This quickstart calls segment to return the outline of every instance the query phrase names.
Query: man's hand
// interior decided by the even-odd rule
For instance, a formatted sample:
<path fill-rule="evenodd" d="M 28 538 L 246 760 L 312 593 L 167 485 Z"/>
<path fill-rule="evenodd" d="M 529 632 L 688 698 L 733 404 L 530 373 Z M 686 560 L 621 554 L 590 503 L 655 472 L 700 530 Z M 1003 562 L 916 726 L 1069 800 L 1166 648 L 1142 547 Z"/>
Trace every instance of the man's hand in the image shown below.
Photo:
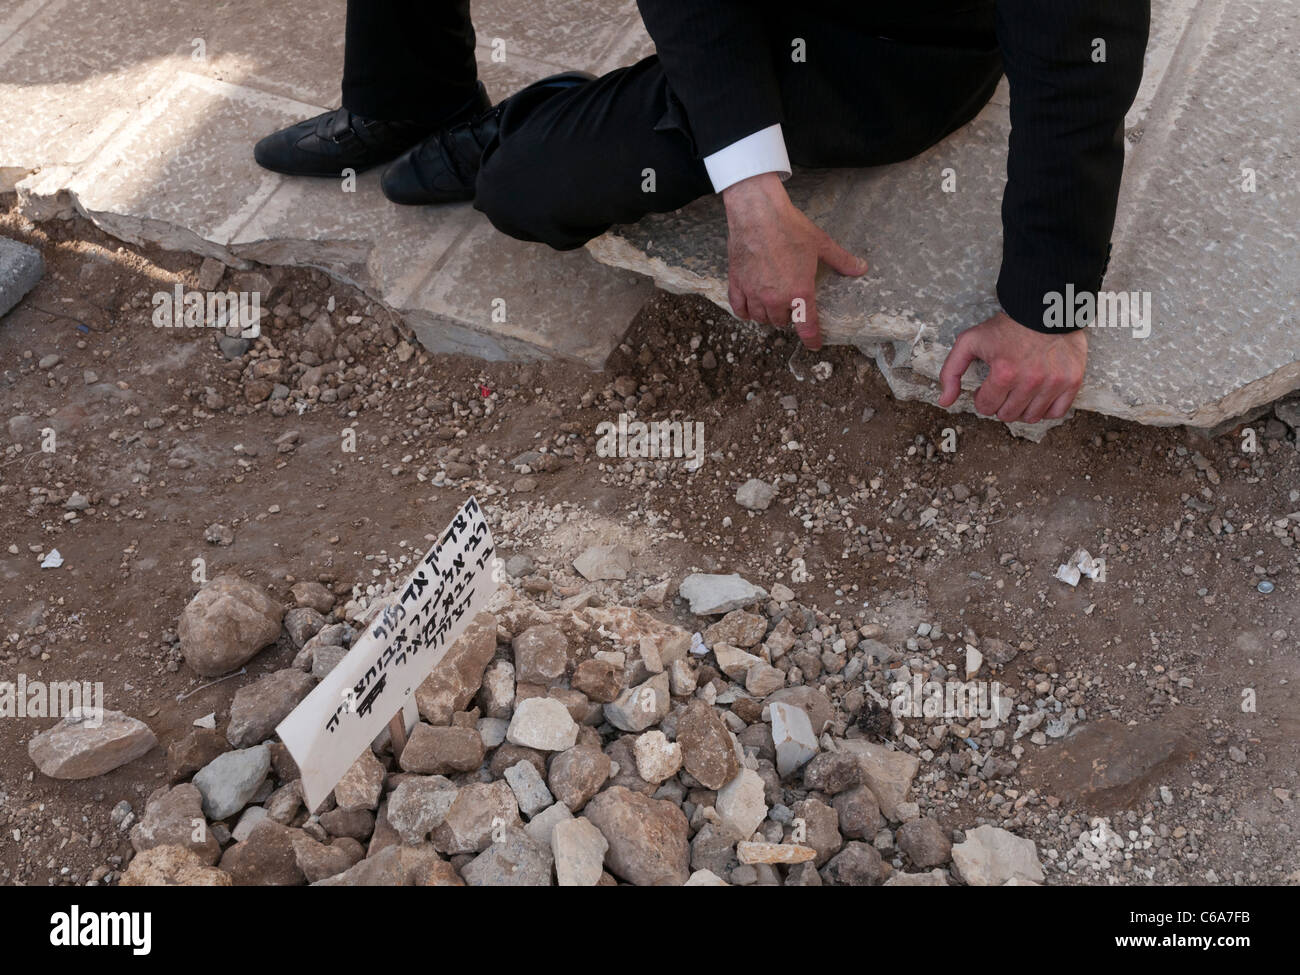
<path fill-rule="evenodd" d="M 815 280 L 819 259 L 843 275 L 860 276 L 867 271 L 867 262 L 845 251 L 792 204 L 777 174 L 769 173 L 747 178 L 725 189 L 722 194 L 727 213 L 729 236 L 729 301 L 736 316 L 782 328 L 790 324 L 797 301 L 800 313 L 793 315 L 796 330 L 807 348 L 817 351 L 822 345 L 815 300 Z"/>
<path fill-rule="evenodd" d="M 981 360 L 989 366 L 990 373 L 975 394 L 974 404 L 979 415 L 996 415 L 1001 421 L 1035 423 L 1045 418 L 1060 419 L 1068 411 L 1083 382 L 1087 353 L 1087 336 L 1081 328 L 1053 335 L 1036 332 L 1020 325 L 1004 313 L 999 314 L 959 335 L 941 370 L 942 393 L 939 400 L 939 406 L 950 407 L 960 396 L 962 376 L 974 360 Z"/>

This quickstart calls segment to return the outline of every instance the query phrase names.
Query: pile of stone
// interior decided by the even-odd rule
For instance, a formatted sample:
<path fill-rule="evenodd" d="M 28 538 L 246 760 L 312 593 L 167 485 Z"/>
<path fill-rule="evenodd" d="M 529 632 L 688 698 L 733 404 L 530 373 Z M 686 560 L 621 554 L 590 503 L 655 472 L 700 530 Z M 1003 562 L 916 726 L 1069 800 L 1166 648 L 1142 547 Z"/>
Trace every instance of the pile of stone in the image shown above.
<path fill-rule="evenodd" d="M 773 596 L 737 576 L 692 575 L 683 580 L 678 595 L 697 612 L 712 614 L 695 633 L 638 608 L 603 604 L 595 590 L 548 608 L 509 588 L 463 634 L 415 694 L 421 718 L 397 758 L 386 733 L 362 754 L 319 809 L 304 808 L 299 772 L 273 729 L 343 656 L 355 632 L 334 607 L 334 595 L 316 583 L 298 583 L 289 612 L 263 591 L 232 575 L 212 581 L 188 605 L 178 627 L 186 663 L 199 674 L 227 673 L 286 633 L 299 650 L 292 663 L 238 689 L 223 729 L 198 727 L 167 750 L 169 785 L 152 794 L 129 832 L 136 854 L 120 878 L 121 884 L 350 885 L 916 885 L 1038 883 L 1044 879 L 1033 842 L 991 824 L 957 834 L 923 812 L 911 792 L 920 761 L 866 732 L 850 708 L 863 709 L 863 680 L 845 680 L 844 660 L 857 660 L 860 673 L 872 642 L 847 620 L 839 626 L 798 605 L 783 586 Z M 819 668 L 806 656 L 831 635 Z"/>

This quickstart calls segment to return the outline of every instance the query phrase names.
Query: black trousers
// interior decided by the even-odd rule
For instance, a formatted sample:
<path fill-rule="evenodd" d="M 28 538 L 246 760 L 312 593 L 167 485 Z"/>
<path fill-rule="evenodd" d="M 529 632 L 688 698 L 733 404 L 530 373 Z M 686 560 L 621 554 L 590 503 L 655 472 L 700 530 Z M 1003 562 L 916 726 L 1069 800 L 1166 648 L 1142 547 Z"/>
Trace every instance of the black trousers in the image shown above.
<path fill-rule="evenodd" d="M 969 15 L 936 27 L 924 0 L 915 0 L 917 15 L 862 16 L 848 23 L 818 10 L 816 0 L 755 4 L 755 17 L 763 17 L 771 45 L 752 56 L 772 58 L 781 90 L 786 144 L 793 163 L 805 166 L 872 166 L 898 161 L 921 152 L 974 117 L 993 92 L 1001 73 L 990 0 L 968 0 Z M 557 89 L 531 86 L 503 101 L 498 137 L 487 147 L 477 181 L 475 206 L 503 233 L 563 250 L 579 247 L 616 224 L 635 222 L 647 214 L 673 211 L 713 191 L 684 108 L 672 92 L 657 55 L 579 86 Z M 463 104 L 475 86 L 474 43 L 468 0 L 437 0 L 411 5 L 374 0 L 349 0 L 343 105 L 369 117 L 437 120 Z M 815 61 L 792 60 L 789 38 L 803 37 Z"/>
<path fill-rule="evenodd" d="M 475 36 L 471 21 L 469 0 L 422 0 L 416 3 L 393 0 L 347 0 L 342 106 L 355 114 L 374 119 L 439 122 L 464 105 L 474 95 L 476 85 Z"/>

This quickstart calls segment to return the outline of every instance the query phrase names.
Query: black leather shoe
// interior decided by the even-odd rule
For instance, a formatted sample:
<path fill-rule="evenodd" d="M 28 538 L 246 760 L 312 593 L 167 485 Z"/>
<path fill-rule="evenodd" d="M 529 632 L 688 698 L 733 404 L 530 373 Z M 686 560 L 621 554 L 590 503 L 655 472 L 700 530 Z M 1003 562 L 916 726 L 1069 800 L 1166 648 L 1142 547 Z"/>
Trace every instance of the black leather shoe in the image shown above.
<path fill-rule="evenodd" d="M 502 103 L 469 120 L 442 128 L 403 154 L 386 169 L 381 180 L 381 189 L 390 201 L 404 205 L 428 205 L 472 200 L 475 195 L 475 183 L 484 152 L 498 134 Z M 595 75 L 575 71 L 551 76 L 526 87 L 523 92 L 542 87 L 561 88 L 584 84 L 594 79 Z"/>
<path fill-rule="evenodd" d="M 344 169 L 350 168 L 359 173 L 390 160 L 424 139 L 439 128 L 465 121 L 486 110 L 490 103 L 481 82 L 472 99 L 447 120 L 435 123 L 398 120 L 375 120 L 364 118 L 341 108 L 290 126 L 261 139 L 254 147 L 255 161 L 264 168 L 287 175 L 304 176 L 339 177 Z"/>

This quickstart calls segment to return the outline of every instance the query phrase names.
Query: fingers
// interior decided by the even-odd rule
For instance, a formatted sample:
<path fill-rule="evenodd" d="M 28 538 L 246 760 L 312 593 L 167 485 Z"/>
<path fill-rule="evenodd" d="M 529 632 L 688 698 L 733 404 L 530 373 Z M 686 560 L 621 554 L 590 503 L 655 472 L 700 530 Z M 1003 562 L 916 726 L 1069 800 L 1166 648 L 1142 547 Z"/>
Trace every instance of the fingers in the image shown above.
<path fill-rule="evenodd" d="M 962 333 L 958 337 L 946 359 L 940 373 L 942 389 L 938 404 L 945 409 L 955 403 L 961 393 L 961 379 L 976 357 L 974 340 L 969 337 L 969 333 Z"/>
<path fill-rule="evenodd" d="M 792 319 L 796 331 L 804 345 L 810 350 L 817 351 L 822 347 L 822 341 L 816 304 L 812 296 L 806 299 L 796 298 L 794 312 Z"/>
<path fill-rule="evenodd" d="M 1040 422 L 1045 416 L 1052 405 L 1064 390 L 1060 384 L 1052 384 L 1041 387 L 1024 411 L 1023 416 L 1024 422 L 1032 424 Z"/>
<path fill-rule="evenodd" d="M 974 399 L 974 405 L 979 415 L 990 416 L 998 415 L 1011 392 L 1015 378 L 1014 369 L 1003 366 L 999 363 L 994 363 L 991 367 L 989 375 L 976 392 Z"/>
<path fill-rule="evenodd" d="M 868 265 L 867 261 L 849 252 L 842 247 L 828 235 L 823 233 L 822 245 L 819 250 L 819 258 L 839 274 L 849 276 L 860 276 L 868 271 Z"/>
<path fill-rule="evenodd" d="M 1065 416 L 1077 395 L 1081 384 L 1073 384 L 1058 397 L 1046 413 L 1046 419 L 1059 419 Z"/>
<path fill-rule="evenodd" d="M 743 321 L 751 320 L 751 314 L 745 294 L 734 282 L 730 282 L 728 299 L 734 316 Z"/>
<path fill-rule="evenodd" d="M 1026 409 L 1034 400 L 1042 389 L 1044 381 L 1043 376 L 1031 375 L 1019 375 L 1013 382 L 1002 405 L 997 412 L 998 418 L 1004 422 L 1015 422 L 1023 419 Z"/>

